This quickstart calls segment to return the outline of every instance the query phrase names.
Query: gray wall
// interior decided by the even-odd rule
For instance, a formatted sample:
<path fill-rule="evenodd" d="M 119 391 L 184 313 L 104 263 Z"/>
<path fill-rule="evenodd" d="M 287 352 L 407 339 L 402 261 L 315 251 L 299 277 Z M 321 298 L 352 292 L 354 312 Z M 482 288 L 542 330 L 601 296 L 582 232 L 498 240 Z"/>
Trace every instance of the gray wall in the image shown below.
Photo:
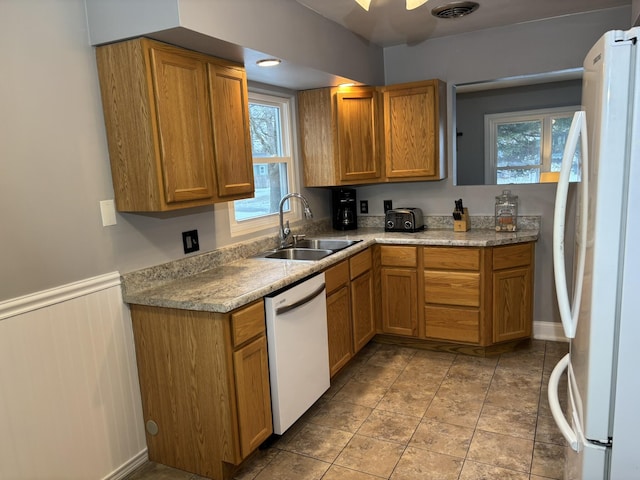
<path fill-rule="evenodd" d="M 633 24 L 637 26 L 638 25 L 640 25 L 640 0 L 633 0 L 632 3 L 632 14 Z"/>
<path fill-rule="evenodd" d="M 453 145 L 456 150 L 456 171 L 451 173 L 455 176 L 457 185 L 481 185 L 485 183 L 485 145 L 484 118 L 485 114 L 501 113 L 570 106 L 579 106 L 581 102 L 582 80 L 571 81 L 555 82 L 524 86 L 465 93 L 457 93 L 455 101 L 455 112 L 456 140 Z"/>

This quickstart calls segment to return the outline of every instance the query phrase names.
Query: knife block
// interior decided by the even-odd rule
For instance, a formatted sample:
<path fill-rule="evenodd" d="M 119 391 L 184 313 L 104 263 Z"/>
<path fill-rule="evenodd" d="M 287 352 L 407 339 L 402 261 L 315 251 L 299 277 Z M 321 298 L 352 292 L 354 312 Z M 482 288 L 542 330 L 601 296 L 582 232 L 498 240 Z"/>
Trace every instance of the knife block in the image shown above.
<path fill-rule="evenodd" d="M 464 207 L 461 220 L 454 220 L 454 232 L 467 232 L 470 228 L 470 221 L 468 212 L 468 208 Z"/>

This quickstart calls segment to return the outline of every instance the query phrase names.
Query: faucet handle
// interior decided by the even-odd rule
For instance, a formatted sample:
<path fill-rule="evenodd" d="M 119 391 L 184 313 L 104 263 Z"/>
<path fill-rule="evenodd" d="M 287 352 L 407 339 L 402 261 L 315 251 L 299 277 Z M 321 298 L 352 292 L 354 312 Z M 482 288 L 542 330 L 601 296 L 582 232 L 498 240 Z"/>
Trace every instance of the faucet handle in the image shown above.
<path fill-rule="evenodd" d="M 304 234 L 294 234 L 292 235 L 293 241 L 293 245 L 294 247 L 297 245 L 298 241 L 306 237 L 306 235 Z"/>

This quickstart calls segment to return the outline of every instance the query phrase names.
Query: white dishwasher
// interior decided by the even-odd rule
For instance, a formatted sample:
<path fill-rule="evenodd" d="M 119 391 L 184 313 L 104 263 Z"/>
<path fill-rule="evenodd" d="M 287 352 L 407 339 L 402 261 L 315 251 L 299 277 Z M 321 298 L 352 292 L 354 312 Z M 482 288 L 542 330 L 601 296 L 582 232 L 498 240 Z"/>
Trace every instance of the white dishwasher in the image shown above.
<path fill-rule="evenodd" d="M 274 434 L 282 435 L 330 386 L 325 281 L 324 273 L 321 273 L 265 297 L 265 306 L 272 407 Z"/>

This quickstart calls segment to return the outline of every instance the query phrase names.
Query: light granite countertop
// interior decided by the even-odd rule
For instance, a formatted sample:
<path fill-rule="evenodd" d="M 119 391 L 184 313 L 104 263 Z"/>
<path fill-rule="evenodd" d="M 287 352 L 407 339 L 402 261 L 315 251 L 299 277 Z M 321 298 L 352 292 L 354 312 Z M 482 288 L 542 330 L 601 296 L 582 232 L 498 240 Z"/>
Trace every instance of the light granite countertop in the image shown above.
<path fill-rule="evenodd" d="M 475 229 L 465 232 L 455 232 L 450 229 L 428 229 L 416 233 L 386 232 L 381 228 L 360 228 L 348 232 L 330 231 L 319 232 L 308 237 L 317 238 L 354 239 L 362 241 L 317 261 L 297 261 L 261 258 L 255 255 L 273 247 L 268 243 L 256 243 L 221 253 L 216 251 L 123 275 L 123 294 L 125 303 L 225 313 L 240 307 L 320 271 L 377 243 L 398 245 L 467 246 L 484 247 L 537 241 L 539 231 L 536 225 L 513 233 L 496 232 L 488 228 Z"/>

